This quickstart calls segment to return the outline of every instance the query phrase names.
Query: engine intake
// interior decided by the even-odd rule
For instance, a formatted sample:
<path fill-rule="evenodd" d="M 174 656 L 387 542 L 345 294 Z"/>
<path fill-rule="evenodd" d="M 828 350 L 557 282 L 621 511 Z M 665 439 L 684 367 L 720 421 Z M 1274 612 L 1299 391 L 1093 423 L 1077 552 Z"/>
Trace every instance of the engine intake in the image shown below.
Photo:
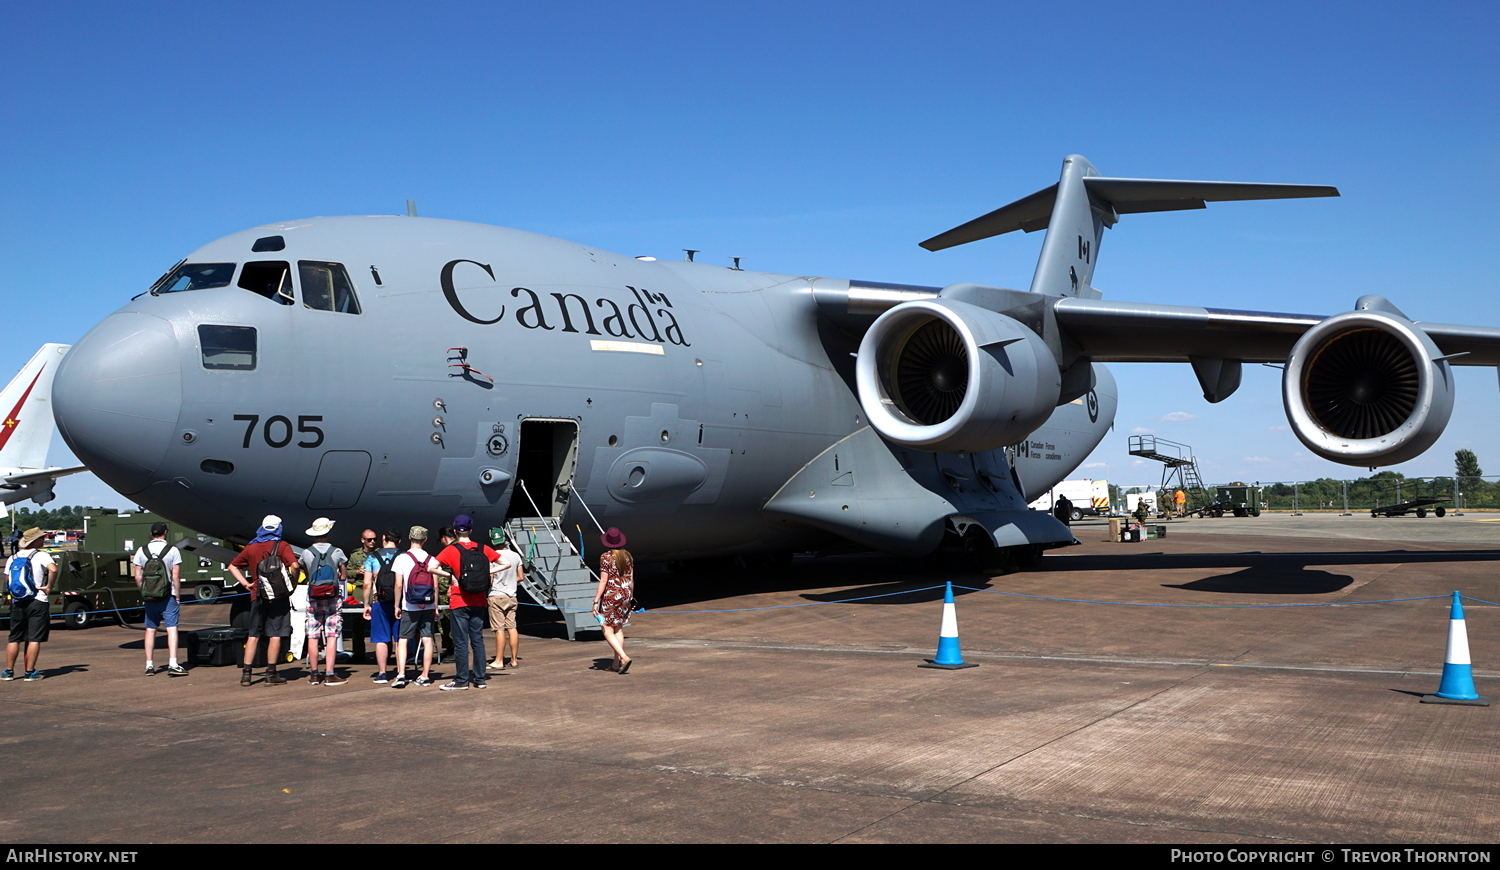
<path fill-rule="evenodd" d="M 982 452 L 1018 442 L 1044 423 L 1057 404 L 1061 381 L 1055 357 L 1037 333 L 1008 316 L 964 302 L 940 298 L 905 303 L 892 308 L 875 321 L 862 340 L 856 370 L 859 399 L 872 426 L 888 440 L 909 447 L 940 452 Z"/>
<path fill-rule="evenodd" d="M 1290 425 L 1300 440 L 1315 454 L 1342 464 L 1370 467 L 1395 464 L 1416 457 L 1432 445 L 1445 429 L 1453 408 L 1454 394 L 1450 367 L 1428 335 L 1404 317 L 1384 311 L 1358 310 L 1331 317 L 1306 332 L 1293 347 L 1283 375 L 1283 397 Z"/>

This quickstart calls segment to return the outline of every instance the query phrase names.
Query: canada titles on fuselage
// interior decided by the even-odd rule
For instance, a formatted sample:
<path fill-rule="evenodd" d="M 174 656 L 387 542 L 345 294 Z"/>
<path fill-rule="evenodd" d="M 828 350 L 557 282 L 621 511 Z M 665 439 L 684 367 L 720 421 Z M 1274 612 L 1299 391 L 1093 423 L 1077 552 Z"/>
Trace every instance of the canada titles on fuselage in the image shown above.
<path fill-rule="evenodd" d="M 538 293 L 526 287 L 512 287 L 509 296 L 528 304 L 517 307 L 513 314 L 513 320 L 523 328 L 549 330 L 560 328 L 565 333 L 605 334 L 622 339 L 637 339 L 689 347 L 665 293 L 654 294 L 647 290 L 627 285 L 623 288 L 633 296 L 623 312 L 616 301 L 607 297 L 597 297 L 593 303 L 599 309 L 601 332 L 587 300 L 578 294 L 552 292 L 547 294 L 555 303 L 553 322 L 547 319 L 547 307 Z M 457 259 L 444 264 L 440 274 L 440 282 L 446 302 L 461 318 L 480 325 L 499 324 L 505 317 L 507 306 L 503 303 L 494 318 L 486 319 L 473 313 L 465 304 L 454 282 L 455 267 L 467 263 L 482 269 L 493 283 L 495 276 L 491 265 L 468 259 Z M 664 327 L 658 329 L 657 316 L 665 321 Z M 575 324 L 574 315 L 578 316 L 582 331 Z M 654 317 L 649 306 L 658 306 Z M 578 303 L 570 308 L 569 301 Z"/>

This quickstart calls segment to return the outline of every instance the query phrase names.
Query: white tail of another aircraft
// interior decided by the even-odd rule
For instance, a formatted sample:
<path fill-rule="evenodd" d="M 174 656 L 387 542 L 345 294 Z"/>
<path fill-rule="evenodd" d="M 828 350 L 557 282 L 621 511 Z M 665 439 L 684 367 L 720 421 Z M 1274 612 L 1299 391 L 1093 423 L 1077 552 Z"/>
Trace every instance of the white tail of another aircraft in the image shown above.
<path fill-rule="evenodd" d="M 47 454 L 55 426 L 51 406 L 52 378 L 70 345 L 45 343 L 0 394 L 0 442 L 0 470 L 45 469 Z"/>

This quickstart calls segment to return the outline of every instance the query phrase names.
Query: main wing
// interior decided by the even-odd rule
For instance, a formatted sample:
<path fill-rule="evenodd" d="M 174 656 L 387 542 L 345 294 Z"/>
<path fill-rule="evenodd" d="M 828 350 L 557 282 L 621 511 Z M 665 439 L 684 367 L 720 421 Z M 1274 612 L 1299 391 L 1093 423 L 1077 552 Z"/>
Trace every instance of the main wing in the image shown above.
<path fill-rule="evenodd" d="M 1330 318 L 1326 315 L 1315 315 L 1066 298 L 1058 300 L 1053 308 L 1058 326 L 1076 343 L 1082 352 L 1098 362 L 1188 362 L 1192 357 L 1230 359 L 1254 363 L 1282 363 L 1289 358 L 1296 343 L 1307 331 Z M 1500 365 L 1500 328 L 1412 321 L 1414 326 L 1430 337 L 1442 356 L 1453 365 Z M 1363 297 L 1367 305 L 1378 297 Z"/>

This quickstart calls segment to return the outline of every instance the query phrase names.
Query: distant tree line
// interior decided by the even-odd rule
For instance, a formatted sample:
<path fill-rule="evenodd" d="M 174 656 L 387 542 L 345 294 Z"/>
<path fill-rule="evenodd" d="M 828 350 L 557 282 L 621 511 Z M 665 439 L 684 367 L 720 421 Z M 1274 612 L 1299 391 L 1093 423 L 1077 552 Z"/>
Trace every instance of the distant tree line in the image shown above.
<path fill-rule="evenodd" d="M 7 513 L 3 526 L 4 532 L 7 537 L 14 528 L 25 530 L 33 527 L 51 530 L 80 529 L 83 527 L 83 518 L 86 514 L 94 516 L 118 513 L 117 509 L 111 508 L 76 506 L 62 506 L 54 509 L 34 509 L 27 507 L 21 507 Z"/>
<path fill-rule="evenodd" d="M 1293 483 L 1263 483 L 1262 496 L 1266 510 L 1289 510 L 1296 506 L 1303 510 L 1324 509 L 1343 510 L 1346 480 L 1349 510 L 1362 512 L 1378 506 L 1390 505 L 1425 497 L 1441 498 L 1450 509 L 1458 506 L 1458 493 L 1462 493 L 1462 506 L 1466 508 L 1500 508 L 1500 481 L 1486 481 L 1476 455 L 1471 449 L 1461 449 L 1455 452 L 1455 473 L 1452 477 L 1411 478 L 1395 471 L 1384 471 L 1356 479 L 1324 478 Z M 1187 491 L 1188 507 L 1211 503 L 1211 492 L 1195 487 Z M 1123 505 L 1126 494 L 1150 491 L 1151 488 L 1132 487 L 1123 491 L 1111 484 L 1111 496 L 1117 505 Z M 1163 491 L 1159 496 L 1161 505 L 1171 505 L 1172 491 Z"/>

